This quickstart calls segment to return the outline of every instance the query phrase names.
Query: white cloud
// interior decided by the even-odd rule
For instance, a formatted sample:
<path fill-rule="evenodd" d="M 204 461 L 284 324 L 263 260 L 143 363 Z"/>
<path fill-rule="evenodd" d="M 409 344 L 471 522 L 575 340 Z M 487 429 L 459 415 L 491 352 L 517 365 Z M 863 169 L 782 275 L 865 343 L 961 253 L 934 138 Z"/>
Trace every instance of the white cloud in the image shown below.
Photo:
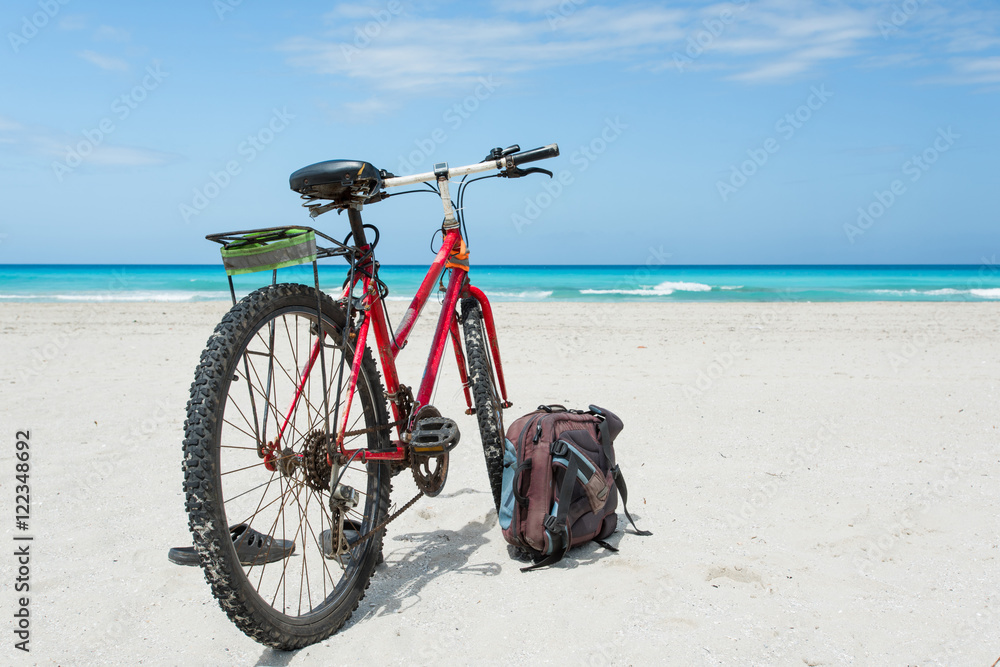
<path fill-rule="evenodd" d="M 98 41 L 109 41 L 126 42 L 130 40 L 131 36 L 129 32 L 121 29 L 106 25 L 101 25 L 94 33 L 94 39 Z"/>
<path fill-rule="evenodd" d="M 562 6 L 566 7 L 567 13 L 578 8 L 587 0 L 494 0 L 493 5 L 495 9 L 499 11 L 514 12 L 534 14 L 542 14 L 548 11 L 555 12 Z"/>
<path fill-rule="evenodd" d="M 32 153 L 49 160 L 64 161 L 82 143 L 88 143 L 91 147 L 83 158 L 83 165 L 92 167 L 153 166 L 164 164 L 174 161 L 178 156 L 173 154 L 146 148 L 110 144 L 106 140 L 95 146 L 89 142 L 81 142 L 82 136 L 58 135 L 43 131 L 29 138 L 33 148 Z"/>
<path fill-rule="evenodd" d="M 920 58 L 906 64 L 917 64 L 938 70 L 942 67 L 950 69 L 950 74 L 936 74 L 921 79 L 919 83 L 974 85 L 995 83 L 996 79 L 992 64 L 1000 55 L 1000 9 L 974 9 L 966 4 L 927 3 L 919 4 L 918 9 L 907 15 L 901 14 L 898 6 L 884 10 L 879 29 L 884 33 L 884 43 L 890 48 L 899 44 L 899 53 L 920 53 Z M 892 65 L 890 53 L 885 53 L 875 59 Z M 886 23 L 892 16 L 896 17 L 897 23 Z"/>
<path fill-rule="evenodd" d="M 182 156 L 172 153 L 141 147 L 118 145 L 112 143 L 110 135 L 106 135 L 96 144 L 82 133 L 74 135 L 61 132 L 45 126 L 25 126 L 0 116 L 0 143 L 15 145 L 9 149 L 48 166 L 54 161 L 65 162 L 70 154 L 83 155 L 83 166 L 93 168 L 142 167 L 162 165 L 177 161 Z"/>
<path fill-rule="evenodd" d="M 67 15 L 60 18 L 58 25 L 61 30 L 73 31 L 85 29 L 87 25 L 86 18 L 82 15 Z"/>
<path fill-rule="evenodd" d="M 954 76 L 947 83 L 974 84 L 981 84 L 1000 83 L 1000 56 L 990 57 L 953 60 Z"/>
<path fill-rule="evenodd" d="M 341 106 L 341 110 L 348 115 L 352 122 L 366 122 L 395 108 L 393 105 L 383 99 L 376 97 L 371 97 L 365 100 L 357 102 L 346 102 Z"/>
<path fill-rule="evenodd" d="M 120 146 L 106 146 L 102 145 L 86 158 L 86 163 L 98 166 L 151 166 L 165 164 L 173 160 L 175 156 L 168 153 L 148 149 Z"/>
<path fill-rule="evenodd" d="M 129 69 L 129 65 L 125 61 L 112 57 L 103 55 L 89 50 L 86 50 L 76 54 L 81 58 L 102 69 L 109 71 L 125 71 Z"/>
<path fill-rule="evenodd" d="M 865 41 L 877 35 L 874 16 L 869 12 L 841 6 L 829 9 L 822 6 L 784 3 L 771 1 L 748 6 L 737 14 L 729 29 L 723 31 L 709 47 L 719 54 L 740 55 L 743 59 L 742 65 L 734 66 L 734 61 L 730 62 L 730 80 L 758 83 L 782 81 L 814 71 L 825 62 L 850 57 L 860 52 Z"/>
<path fill-rule="evenodd" d="M 570 15 L 554 30 L 546 18 L 518 21 L 505 18 L 481 19 L 453 19 L 396 17 L 367 40 L 357 39 L 353 27 L 340 24 L 324 38 L 306 37 L 293 38 L 280 45 L 292 64 L 320 72 L 367 80 L 379 88 L 396 91 L 439 90 L 469 83 L 481 75 L 508 73 L 561 65 L 612 60 L 626 60 L 643 50 L 661 48 L 663 44 L 678 40 L 685 34 L 679 26 L 682 13 L 658 8 L 648 8 L 629 12 L 588 6 Z"/>
<path fill-rule="evenodd" d="M 732 75 L 728 78 L 734 80 L 748 82 L 770 82 L 784 79 L 801 73 L 808 69 L 812 62 L 806 59 L 802 59 L 793 56 L 783 61 L 764 64 L 752 70 Z"/>
<path fill-rule="evenodd" d="M 922 53 L 911 52 L 899 52 L 888 54 L 869 57 L 865 63 L 869 67 L 900 67 L 905 66 L 909 67 L 927 64 L 927 60 Z"/>
<path fill-rule="evenodd" d="M 380 11 L 388 13 L 387 7 L 366 6 L 366 4 L 356 3 L 344 3 L 336 5 L 332 10 L 322 16 L 326 21 L 345 19 L 358 19 L 363 21 L 369 21 L 374 19 L 373 14 L 378 14 Z"/>
<path fill-rule="evenodd" d="M 5 132 L 14 131 L 22 129 L 22 127 L 20 124 L 13 120 L 0 116 L 0 130 Z"/>
<path fill-rule="evenodd" d="M 344 76 L 368 84 L 376 90 L 415 94 L 472 85 L 478 76 L 508 74 L 561 66 L 605 62 L 621 63 L 628 69 L 643 68 L 655 71 L 675 69 L 678 56 L 690 58 L 684 71 L 696 71 L 749 84 L 783 82 L 816 75 L 826 63 L 853 58 L 857 66 L 926 66 L 947 62 L 949 52 L 981 53 L 999 44 L 1000 11 L 977 11 L 924 4 L 887 34 L 879 26 L 892 19 L 900 3 L 890 0 L 810 3 L 791 0 L 750 0 L 697 7 L 638 4 L 609 7 L 573 0 L 495 0 L 489 18 L 446 18 L 400 13 L 384 24 L 373 23 L 371 8 L 340 4 L 326 19 L 326 34 L 297 36 L 279 45 L 291 64 L 328 75 Z M 992 71 L 965 71 L 966 81 L 992 81 Z M 982 67 L 971 59 L 961 67 Z M 358 28 L 368 27 L 368 34 L 358 37 Z M 555 10 L 559 21 L 550 20 Z"/>

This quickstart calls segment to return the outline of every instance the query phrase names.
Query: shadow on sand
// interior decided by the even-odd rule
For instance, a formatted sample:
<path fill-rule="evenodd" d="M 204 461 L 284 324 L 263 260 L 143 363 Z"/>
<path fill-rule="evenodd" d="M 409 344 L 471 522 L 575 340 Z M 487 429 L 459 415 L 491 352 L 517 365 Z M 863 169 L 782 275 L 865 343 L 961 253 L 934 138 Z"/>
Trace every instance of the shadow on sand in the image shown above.
<path fill-rule="evenodd" d="M 382 547 L 386 562 L 376 567 L 369 588 L 359 607 L 338 632 L 344 632 L 372 617 L 398 613 L 419 606 L 422 591 L 427 584 L 442 575 L 497 576 L 501 571 L 501 564 L 494 562 L 470 563 L 471 558 L 478 549 L 489 542 L 487 535 L 494 530 L 499 532 L 497 513 L 493 509 L 480 521 L 472 521 L 459 530 L 439 530 L 388 536 Z M 618 555 L 593 542 L 572 549 L 567 557 L 552 567 L 572 569 Z M 254 667 L 287 666 L 298 652 L 265 649 Z M 616 548 L 625 534 L 623 530 L 624 517 L 620 514 L 618 528 L 606 541 Z M 522 567 L 528 563 L 511 560 L 512 565 Z M 459 495 L 465 491 L 460 490 L 453 495 Z"/>
<path fill-rule="evenodd" d="M 427 532 L 407 533 L 388 537 L 383 546 L 386 562 L 375 570 L 371 586 L 360 608 L 345 626 L 344 630 L 370 617 L 397 613 L 419 605 L 422 591 L 427 584 L 442 575 L 497 576 L 501 570 L 500 564 L 495 562 L 470 562 L 476 551 L 489 542 L 487 535 L 498 526 L 496 511 L 490 511 L 482 520 L 472 521 L 457 531 L 441 529 Z"/>

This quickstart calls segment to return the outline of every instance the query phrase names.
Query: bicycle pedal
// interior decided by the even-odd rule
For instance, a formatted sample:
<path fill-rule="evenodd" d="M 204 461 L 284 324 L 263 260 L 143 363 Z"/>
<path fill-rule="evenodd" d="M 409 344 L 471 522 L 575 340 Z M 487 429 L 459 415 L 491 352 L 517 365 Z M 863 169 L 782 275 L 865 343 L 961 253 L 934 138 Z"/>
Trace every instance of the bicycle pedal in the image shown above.
<path fill-rule="evenodd" d="M 415 453 L 423 455 L 438 455 L 446 453 L 455 447 L 460 439 L 460 432 L 458 426 L 454 420 L 436 416 L 418 420 L 411 434 L 410 447 Z"/>

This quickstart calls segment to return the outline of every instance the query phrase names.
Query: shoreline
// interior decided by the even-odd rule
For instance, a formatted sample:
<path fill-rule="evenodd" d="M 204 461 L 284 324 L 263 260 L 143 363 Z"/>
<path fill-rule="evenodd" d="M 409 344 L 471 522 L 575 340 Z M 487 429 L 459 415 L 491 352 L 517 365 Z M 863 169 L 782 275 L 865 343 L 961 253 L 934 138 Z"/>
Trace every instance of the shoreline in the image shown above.
<path fill-rule="evenodd" d="M 477 266 L 472 275 L 473 282 L 496 303 L 611 303 L 632 302 L 677 303 L 700 302 L 725 303 L 765 303 L 783 301 L 824 303 L 901 301 L 951 301 L 1000 302 L 1000 268 L 984 257 L 982 265 L 884 266 L 670 266 L 659 256 L 647 266 Z M 0 267 L 0 302 L 34 303 L 123 302 L 180 303 L 198 301 L 228 301 L 229 284 L 221 265 L 140 265 L 118 268 L 58 265 L 49 267 Z M 408 302 L 425 276 L 427 265 L 405 266 L 383 266 L 380 274 L 390 287 L 389 301 Z M 322 265 L 319 278 L 325 290 L 335 292 L 344 279 L 346 267 Z M 237 294 L 243 295 L 269 282 L 267 274 L 250 274 L 233 277 Z M 310 265 L 282 268 L 281 281 L 311 284 L 314 279 Z"/>

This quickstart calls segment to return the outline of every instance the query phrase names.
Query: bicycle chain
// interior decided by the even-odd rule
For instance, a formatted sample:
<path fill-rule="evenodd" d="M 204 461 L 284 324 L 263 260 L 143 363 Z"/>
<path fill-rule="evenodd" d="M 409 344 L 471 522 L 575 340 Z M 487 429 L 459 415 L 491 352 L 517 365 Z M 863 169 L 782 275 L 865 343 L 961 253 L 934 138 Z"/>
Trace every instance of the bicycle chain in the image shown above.
<path fill-rule="evenodd" d="M 406 419 L 401 419 L 384 425 L 380 425 L 349 431 L 344 433 L 344 438 L 353 437 L 383 430 L 386 430 L 407 424 L 408 420 Z"/>
<path fill-rule="evenodd" d="M 399 509 L 359 538 L 352 544 L 352 548 L 365 542 L 380 531 L 386 528 L 389 524 L 400 516 L 417 502 L 420 498 L 424 496 L 424 491 L 420 490 L 417 494 Z M 353 437 L 378 431 L 391 429 L 408 423 L 408 418 L 404 418 L 387 424 L 364 428 L 346 432 L 343 437 Z"/>
<path fill-rule="evenodd" d="M 420 499 L 424 495 L 424 491 L 419 491 L 417 495 L 410 500 L 401 508 L 395 512 L 382 522 L 373 528 L 364 535 L 360 537 L 350 545 L 353 548 L 363 543 L 382 530 L 390 523 L 401 515 Z"/>

